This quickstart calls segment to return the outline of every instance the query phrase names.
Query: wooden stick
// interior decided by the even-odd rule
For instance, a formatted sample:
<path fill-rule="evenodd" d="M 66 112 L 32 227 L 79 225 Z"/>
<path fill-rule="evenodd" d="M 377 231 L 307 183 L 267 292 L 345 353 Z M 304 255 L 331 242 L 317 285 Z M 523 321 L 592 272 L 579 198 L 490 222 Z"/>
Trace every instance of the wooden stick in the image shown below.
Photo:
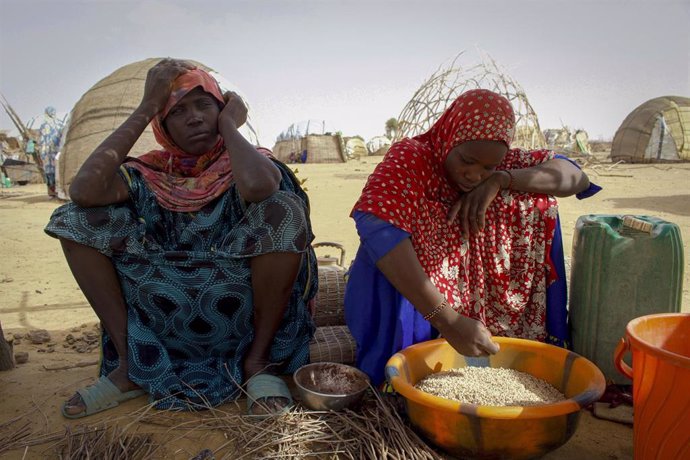
<path fill-rule="evenodd" d="M 53 371 L 70 369 L 77 368 L 86 367 L 99 364 L 98 360 L 93 361 L 85 361 L 74 364 L 58 366 L 58 365 L 53 366 L 43 365 L 44 369 L 49 371 Z"/>
<path fill-rule="evenodd" d="M 598 176 L 609 177 L 626 177 L 631 178 L 629 177 L 634 177 L 634 175 L 613 174 L 598 174 Z"/>
<path fill-rule="evenodd" d="M 4 371 L 12 369 L 15 367 L 14 361 L 13 348 L 13 341 L 6 341 L 4 337 L 1 322 L 0 325 L 0 371 Z"/>

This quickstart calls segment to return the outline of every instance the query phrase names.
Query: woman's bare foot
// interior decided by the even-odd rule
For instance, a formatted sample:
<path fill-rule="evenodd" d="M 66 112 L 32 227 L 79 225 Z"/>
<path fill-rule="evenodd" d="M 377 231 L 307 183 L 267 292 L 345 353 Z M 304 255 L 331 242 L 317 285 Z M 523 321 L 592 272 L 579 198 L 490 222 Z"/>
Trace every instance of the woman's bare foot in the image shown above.
<path fill-rule="evenodd" d="M 139 389 L 139 386 L 129 380 L 126 365 L 117 368 L 106 377 L 122 392 L 126 392 Z M 64 405 L 64 412 L 70 415 L 76 415 L 86 410 L 85 404 L 79 393 L 75 393 Z"/>

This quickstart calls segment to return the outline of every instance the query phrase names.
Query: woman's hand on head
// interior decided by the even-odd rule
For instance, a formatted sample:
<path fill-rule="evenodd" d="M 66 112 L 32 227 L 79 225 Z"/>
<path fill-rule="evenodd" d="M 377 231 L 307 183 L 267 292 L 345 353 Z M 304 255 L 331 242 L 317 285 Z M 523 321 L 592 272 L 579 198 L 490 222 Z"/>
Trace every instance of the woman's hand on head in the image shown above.
<path fill-rule="evenodd" d="M 148 71 L 141 105 L 145 106 L 151 110 L 153 114 L 160 112 L 165 106 L 170 96 L 173 81 L 181 75 L 197 67 L 187 61 L 171 59 L 162 59 Z"/>
<path fill-rule="evenodd" d="M 491 334 L 482 322 L 459 314 L 450 308 L 445 315 L 439 317 L 437 321 L 432 321 L 432 324 L 456 351 L 464 356 L 485 356 L 497 353 L 500 349 L 499 345 L 491 340 Z"/>
<path fill-rule="evenodd" d="M 246 106 L 239 95 L 231 91 L 229 91 L 224 93 L 225 105 L 219 116 L 219 125 L 229 122 L 238 130 L 246 121 L 247 119 L 248 110 Z"/>
<path fill-rule="evenodd" d="M 458 199 L 451 207 L 448 213 L 447 221 L 451 226 L 457 217 L 460 221 L 461 229 L 464 237 L 468 238 L 469 232 L 476 233 L 484 229 L 485 225 L 485 217 L 487 208 L 495 198 L 501 189 L 501 178 L 500 172 L 496 172 L 488 177 L 473 189 L 468 192 L 462 194 Z"/>

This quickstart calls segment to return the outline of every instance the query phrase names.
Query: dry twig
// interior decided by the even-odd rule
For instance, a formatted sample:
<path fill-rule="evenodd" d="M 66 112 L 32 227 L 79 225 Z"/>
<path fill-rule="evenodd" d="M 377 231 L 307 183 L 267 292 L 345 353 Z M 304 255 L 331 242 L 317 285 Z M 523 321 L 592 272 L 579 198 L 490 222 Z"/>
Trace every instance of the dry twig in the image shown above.
<path fill-rule="evenodd" d="M 52 366 L 43 364 L 43 368 L 46 370 L 51 371 L 64 370 L 91 366 L 99 364 L 99 361 L 95 360 L 96 361 L 88 361 L 67 365 L 56 365 Z"/>
<path fill-rule="evenodd" d="M 160 449 L 159 445 L 152 440 L 151 435 L 127 433 L 117 427 L 113 428 L 106 425 L 93 427 L 79 426 L 74 431 L 68 427 L 64 437 L 54 445 L 55 454 L 61 459 L 69 460 L 97 458 L 107 460 L 122 460 L 147 459 L 154 458 L 154 454 Z"/>
<path fill-rule="evenodd" d="M 57 432 L 35 432 L 28 414 L 0 424 L 0 453 L 31 446 L 51 443 L 52 454 L 65 459 L 88 458 L 110 459 L 162 458 L 162 444 L 171 440 L 188 440 L 176 454 L 198 455 L 203 448 L 217 459 L 289 458 L 386 459 L 434 460 L 443 458 L 423 442 L 397 412 L 393 405 L 392 397 L 381 396 L 377 390 L 370 388 L 368 395 L 357 410 L 347 410 L 340 412 L 311 411 L 298 407 L 285 414 L 259 418 L 244 414 L 244 409 L 237 403 L 214 408 L 203 404 L 194 404 L 190 409 L 207 409 L 202 412 L 178 412 L 153 410 L 155 403 L 143 407 L 131 413 L 102 422 L 98 425 L 80 425 Z M 162 433 L 144 433 L 146 425 L 165 428 Z M 203 438 L 213 436 L 213 444 L 204 446 Z M 195 452 L 187 452 L 185 448 L 191 446 Z"/>

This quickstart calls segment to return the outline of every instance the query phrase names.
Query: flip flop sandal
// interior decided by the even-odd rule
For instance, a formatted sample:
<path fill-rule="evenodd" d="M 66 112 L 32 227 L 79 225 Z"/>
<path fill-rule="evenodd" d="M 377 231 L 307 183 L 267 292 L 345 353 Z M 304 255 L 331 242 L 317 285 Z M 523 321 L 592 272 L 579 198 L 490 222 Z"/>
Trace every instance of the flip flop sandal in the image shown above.
<path fill-rule="evenodd" d="M 76 391 L 81 397 L 86 409 L 78 414 L 70 414 L 66 412 L 67 402 L 62 405 L 62 415 L 67 418 L 72 419 L 76 419 L 91 415 L 117 406 L 122 402 L 138 397 L 146 393 L 141 389 L 125 392 L 121 392 L 106 376 L 102 376 L 94 384 Z"/>
<path fill-rule="evenodd" d="M 248 395 L 247 406 L 248 414 L 256 417 L 263 418 L 284 414 L 290 410 L 293 406 L 293 399 L 287 384 L 278 376 L 262 373 L 253 376 L 246 382 Z M 255 404 L 261 404 L 260 400 L 269 398 L 283 398 L 288 400 L 288 404 L 277 412 L 265 414 L 254 414 L 253 409 Z"/>

